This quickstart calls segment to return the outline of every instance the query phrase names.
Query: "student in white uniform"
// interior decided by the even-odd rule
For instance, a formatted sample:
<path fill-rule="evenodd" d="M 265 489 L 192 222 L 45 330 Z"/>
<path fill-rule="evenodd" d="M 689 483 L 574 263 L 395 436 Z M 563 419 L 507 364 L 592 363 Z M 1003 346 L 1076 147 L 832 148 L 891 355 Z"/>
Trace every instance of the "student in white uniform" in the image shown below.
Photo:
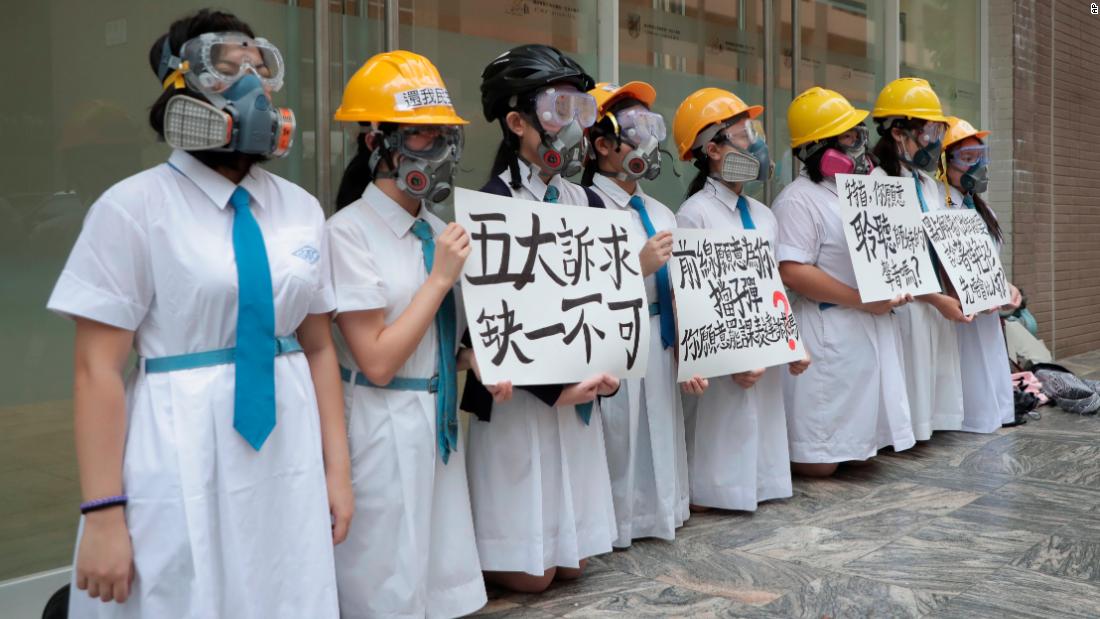
<path fill-rule="evenodd" d="M 685 399 L 688 412 L 688 443 L 692 505 L 701 508 L 754 511 L 760 501 L 792 496 L 781 374 L 799 375 L 810 366 L 808 359 L 790 364 L 786 370 L 777 367 L 756 369 L 713 380 L 706 393 Z M 765 138 L 756 119 L 764 110 L 762 106 L 749 106 L 733 93 L 718 88 L 703 88 L 692 93 L 680 104 L 673 121 L 674 137 L 681 160 L 692 161 L 698 172 L 676 217 L 680 228 L 756 230 L 775 247 L 777 228 L 775 218 L 767 207 L 742 193 L 746 182 L 766 180 L 772 171 Z"/>
<path fill-rule="evenodd" d="M 908 404 L 900 340 L 893 310 L 912 300 L 908 295 L 873 303 L 862 304 L 845 238 L 835 179 L 837 173 L 866 174 L 872 166 L 867 151 L 866 111 L 854 109 L 840 93 L 814 86 L 795 97 L 788 110 L 792 155 L 802 161 L 802 173 L 777 196 L 773 208 L 779 226 L 777 259 L 784 286 L 798 294 L 793 305 L 802 340 L 815 362 L 798 380 L 787 380 L 785 387 L 791 466 L 796 475 L 825 476 L 833 474 L 841 462 L 868 460 L 887 445 L 900 452 L 914 444 Z"/>
<path fill-rule="evenodd" d="M 576 578 L 581 574 L 587 557 L 610 551 L 617 532 L 615 519 L 598 396 L 610 396 L 618 390 L 619 379 L 601 372 L 577 384 L 517 388 L 509 402 L 495 404 L 473 373 L 468 373 L 461 407 L 479 417 L 471 424 L 467 460 L 477 546 L 487 582 L 518 591 L 542 592 L 556 579 Z M 524 44 L 500 55 L 483 70 L 481 89 L 484 116 L 490 121 L 499 121 L 504 135 L 488 182 L 481 191 L 535 201 L 603 207 L 596 194 L 562 178 L 580 171 L 585 155 L 584 130 L 595 121 L 595 100 L 585 92 L 593 87 L 593 80 L 577 63 L 551 46 Z"/>
<path fill-rule="evenodd" d="M 902 339 L 910 410 L 914 437 L 919 441 L 928 440 L 935 430 L 961 430 L 963 422 L 963 393 L 959 370 L 958 340 L 954 323 L 968 324 L 973 318 L 963 314 L 959 301 L 947 294 L 934 293 L 919 296 L 915 302 L 896 311 Z M 934 177 L 941 154 L 946 122 L 939 99 L 926 80 L 918 78 L 900 78 L 888 84 L 879 94 L 872 114 L 880 138 L 872 151 L 879 165 L 871 174 L 907 177 L 915 179 L 922 212 L 945 209 L 942 192 Z"/>
<path fill-rule="evenodd" d="M 1000 307 L 977 315 L 970 324 L 956 324 L 960 355 L 960 368 L 964 399 L 964 415 L 962 431 L 991 433 L 1001 426 L 1015 422 L 1014 400 L 1004 334 L 999 315 Z M 999 247 L 1002 241 L 1002 230 L 994 213 L 980 195 L 987 188 L 988 146 L 982 141 L 989 135 L 989 131 L 978 131 L 967 120 L 949 116 L 944 142 L 945 155 L 940 171 L 945 183 L 947 208 L 976 210 L 986 224 L 991 236 Z M 1009 283 L 1011 302 L 1003 309 L 1015 309 L 1020 304 L 1020 293 L 1016 287 Z"/>
<path fill-rule="evenodd" d="M 464 456 L 458 424 L 456 371 L 470 367 L 473 351 L 457 348 L 463 322 L 455 285 L 470 248 L 468 235 L 457 223 L 445 224 L 429 209 L 450 195 L 453 174 L 461 153 L 464 120 L 455 113 L 439 72 L 426 58 L 406 51 L 392 51 L 371 57 L 348 82 L 335 119 L 364 124 L 364 150 L 348 168 L 342 187 L 368 182 L 359 199 L 341 208 L 327 224 L 340 336 L 337 340 L 345 393 L 357 519 L 336 554 L 341 617 L 453 617 L 468 614 L 485 605 L 486 595 L 475 543 Z M 507 398 L 508 385 L 502 385 L 496 395 Z"/>
<path fill-rule="evenodd" d="M 667 134 L 663 117 L 649 110 L 657 96 L 653 87 L 643 82 L 631 82 L 621 86 L 602 82 L 589 92 L 597 101 L 597 122 L 588 130 L 591 156 L 585 166 L 582 183 L 598 195 L 606 207 L 631 214 L 630 251 L 638 255 L 647 292 L 650 321 L 650 354 L 645 378 L 622 380 L 618 394 L 600 401 L 605 441 L 614 497 L 618 536 L 613 545 L 617 548 L 628 548 L 634 539 L 652 537 L 673 541 L 676 531 L 689 516 L 688 470 L 682 402 L 676 380 L 676 330 L 671 288 L 666 265 L 672 253 L 672 229 L 676 227 L 675 215 L 664 205 L 644 193 L 639 180 L 655 180 L 660 172 L 660 146 Z M 684 388 L 705 389 L 706 380 L 697 377 Z"/>
<path fill-rule="evenodd" d="M 232 14 L 205 10 L 176 22 L 153 45 L 150 62 L 165 90 L 150 112 L 152 128 L 175 148 L 168 161 L 117 183 L 95 202 L 48 303 L 50 310 L 76 319 L 74 396 L 76 445 L 84 502 L 68 617 L 338 617 L 332 543 L 343 540 L 353 510 L 336 354 L 331 337 L 329 313 L 334 309 L 321 207 L 305 190 L 254 165 L 269 156 L 285 154 L 293 128 L 292 116 L 273 106 L 269 95 L 281 86 L 284 68 L 277 50 Z M 227 142 L 223 130 L 191 135 L 183 119 L 198 116 L 239 129 Z M 139 365 L 123 379 L 129 352 L 138 354 Z"/>

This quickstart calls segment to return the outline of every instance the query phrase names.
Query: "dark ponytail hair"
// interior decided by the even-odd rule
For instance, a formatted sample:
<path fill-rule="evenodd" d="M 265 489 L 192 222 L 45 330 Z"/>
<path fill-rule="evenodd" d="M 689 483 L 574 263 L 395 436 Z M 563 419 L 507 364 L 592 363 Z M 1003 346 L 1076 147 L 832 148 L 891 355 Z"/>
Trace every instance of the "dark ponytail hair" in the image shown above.
<path fill-rule="evenodd" d="M 976 194 L 972 194 L 971 197 L 974 203 L 976 210 L 985 223 L 991 235 L 999 243 L 1003 242 L 1003 233 L 1000 225 L 992 210 L 988 205 L 985 200 Z"/>
<path fill-rule="evenodd" d="M 366 188 L 373 179 L 373 172 L 370 166 L 370 158 L 371 152 L 367 145 L 367 123 L 360 123 L 361 129 L 356 137 L 357 151 L 355 155 L 346 167 L 343 173 L 336 198 L 335 210 L 338 211 L 361 197 Z"/>
<path fill-rule="evenodd" d="M 836 141 L 836 137 L 826 139 L 826 144 L 813 143 L 818 145 L 817 150 L 803 160 L 799 156 L 799 151 L 811 145 L 803 145 L 792 149 L 792 156 L 800 160 L 809 177 L 812 182 L 817 183 L 823 182 L 825 178 L 821 171 L 821 162 L 827 150 L 831 147 L 835 147 Z"/>
<path fill-rule="evenodd" d="M 633 97 L 624 97 L 613 104 L 599 121 L 589 128 L 587 135 L 591 149 L 590 156 L 585 164 L 581 182 L 581 186 L 591 186 L 595 175 L 599 170 L 598 154 L 595 147 L 596 139 L 603 137 L 616 142 L 616 150 L 621 146 L 621 139 L 615 130 L 616 125 L 610 116 L 630 107 L 640 105 L 649 109 L 644 103 Z"/>
<path fill-rule="evenodd" d="M 383 134 L 387 134 L 397 129 L 398 124 L 390 122 L 379 123 L 376 128 L 366 122 L 359 122 L 361 129 L 356 139 L 357 153 L 347 165 L 342 176 L 336 199 L 336 210 L 338 211 L 360 198 L 367 187 L 376 178 L 376 171 L 371 165 L 371 158 L 374 150 L 370 148 L 367 139 L 372 132 L 376 131 Z M 389 170 L 391 156 L 384 147 L 378 146 L 384 149 L 380 154 L 381 158 L 377 165 Z"/>
<path fill-rule="evenodd" d="M 892 129 L 896 128 L 904 130 L 920 130 L 929 122 L 923 119 L 909 118 L 896 119 L 887 127 L 885 123 L 880 121 L 876 126 L 880 137 L 872 151 L 875 165 L 882 168 L 889 176 L 900 176 L 902 163 L 898 153 L 898 145 L 892 134 Z"/>

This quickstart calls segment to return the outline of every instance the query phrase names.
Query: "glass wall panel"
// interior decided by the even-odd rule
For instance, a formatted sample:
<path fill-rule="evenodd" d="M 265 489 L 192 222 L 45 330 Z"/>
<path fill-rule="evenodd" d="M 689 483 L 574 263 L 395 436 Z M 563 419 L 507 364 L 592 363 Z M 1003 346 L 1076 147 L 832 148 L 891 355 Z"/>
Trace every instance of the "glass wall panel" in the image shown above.
<path fill-rule="evenodd" d="M 666 158 L 661 176 L 656 180 L 645 184 L 646 191 L 675 211 L 684 200 L 687 187 L 697 172 L 691 162 L 679 162 L 671 132 L 673 116 L 682 100 L 697 89 L 709 86 L 731 90 L 750 105 L 762 104 L 763 98 L 764 70 L 763 0 L 720 1 L 696 0 L 677 1 L 621 0 L 620 5 L 620 83 L 637 80 L 652 84 L 658 93 L 654 108 L 665 117 L 671 133 L 665 145 L 677 160 L 674 167 Z M 755 197 L 762 198 L 762 183 L 749 183 L 746 191 Z M 682 175 L 678 177 L 673 173 L 673 167 Z M 769 142 L 774 150 L 774 142 L 769 135 Z"/>
<path fill-rule="evenodd" d="M 900 0 L 901 75 L 927 78 L 939 96 L 947 113 L 965 118 L 978 127 L 982 127 L 980 80 L 980 0 Z"/>

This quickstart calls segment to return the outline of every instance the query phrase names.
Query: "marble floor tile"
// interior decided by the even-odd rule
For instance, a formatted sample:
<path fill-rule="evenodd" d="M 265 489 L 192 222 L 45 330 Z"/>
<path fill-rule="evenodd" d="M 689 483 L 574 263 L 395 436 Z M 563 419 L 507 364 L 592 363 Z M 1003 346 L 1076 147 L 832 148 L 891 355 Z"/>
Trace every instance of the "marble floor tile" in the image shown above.
<path fill-rule="evenodd" d="M 1014 529 L 977 523 L 973 521 L 959 518 L 952 515 L 937 519 L 925 526 L 911 533 L 910 537 L 916 540 L 994 555 L 1003 559 L 1007 562 L 1020 556 L 1033 546 L 1044 540 L 1048 536 L 1044 533 L 1023 529 Z"/>
<path fill-rule="evenodd" d="M 1008 483 L 955 511 L 950 515 L 980 524 L 984 523 L 1012 529 L 1022 529 L 1043 532 L 1048 534 L 1065 525 L 1079 515 L 1100 504 L 1100 490 L 1068 486 L 1050 482 L 1021 478 Z"/>
<path fill-rule="evenodd" d="M 1016 478 L 1010 475 L 991 473 L 985 473 L 977 475 L 954 466 L 944 465 L 934 465 L 923 469 L 913 474 L 909 481 L 923 485 L 983 494 L 996 490 Z"/>
<path fill-rule="evenodd" d="M 979 493 L 944 489 L 939 487 L 927 486 L 907 482 L 883 483 L 857 501 L 840 503 L 802 520 L 800 524 L 828 527 L 839 518 L 848 521 L 861 517 L 870 517 L 886 511 L 901 510 L 934 517 L 947 514 L 983 496 Z"/>
<path fill-rule="evenodd" d="M 1036 539 L 1027 537 L 1028 533 L 1004 533 L 1003 537 L 987 532 L 987 540 L 977 530 L 969 539 L 950 526 L 931 526 L 894 541 L 843 565 L 842 571 L 878 581 L 950 596 L 960 594 L 1011 561 L 1015 554 L 1023 553 Z M 982 550 L 982 544 L 990 546 L 990 550 Z"/>
<path fill-rule="evenodd" d="M 1094 619 L 1100 616 L 1100 588 L 1094 584 L 1052 577 L 1035 571 L 1012 567 L 999 570 L 974 587 L 951 600 L 943 610 L 933 613 L 929 617 L 960 619 L 1002 619 L 1008 617 L 1024 617 L 1042 619 Z"/>
<path fill-rule="evenodd" d="M 1077 580 L 1089 581 L 1100 584 L 1100 539 L 1090 539 L 1067 537 L 1054 535 L 1047 538 L 1044 542 L 1034 545 L 1021 557 L 1014 562 L 1014 566 L 1036 571 L 1052 576 Z"/>
<path fill-rule="evenodd" d="M 1066 448 L 1052 455 L 1044 466 L 1027 474 L 1028 477 L 1057 482 L 1063 484 L 1100 489 L 1100 445 L 1094 444 L 1067 445 Z"/>
<path fill-rule="evenodd" d="M 514 605 L 518 607 L 542 607 L 556 600 L 565 600 L 569 601 L 595 596 L 616 594 L 653 585 L 652 580 L 616 570 L 599 562 L 602 557 L 594 557 L 589 560 L 588 566 L 581 578 L 570 581 L 555 581 L 546 592 L 538 594 L 514 593 L 492 588 L 489 592 L 490 604 L 507 605 Z"/>
<path fill-rule="evenodd" d="M 722 598 L 708 597 L 696 592 L 658 583 L 653 586 L 621 594 L 593 599 L 587 603 L 575 603 L 572 608 L 553 606 L 548 609 L 558 616 L 569 618 L 608 617 L 655 618 L 717 618 L 733 611 L 731 601 Z"/>
<path fill-rule="evenodd" d="M 1025 476 L 1048 465 L 1052 461 L 1072 450 L 1074 445 L 1052 438 L 1040 438 L 1027 436 L 1013 437 L 995 440 L 972 452 L 959 464 L 959 468 L 972 474 L 984 474 L 988 473 L 1008 475 L 1015 477 Z"/>
<path fill-rule="evenodd" d="M 815 580 L 796 592 L 788 594 L 763 608 L 782 617 L 813 619 L 824 617 L 866 617 L 917 618 L 942 607 L 949 598 L 939 594 L 919 591 L 899 586 L 850 575 L 833 574 L 828 577 Z"/>
<path fill-rule="evenodd" d="M 698 540 L 713 549 L 730 549 L 744 546 L 770 534 L 780 527 L 790 524 L 786 521 L 744 512 L 721 512 L 725 522 L 719 520 L 716 524 L 696 528 L 685 532 L 682 536 L 678 533 L 677 540 L 681 538 L 692 541 Z"/>
<path fill-rule="evenodd" d="M 491 600 L 486 606 L 471 616 L 478 617 L 483 619 L 551 619 L 557 616 L 546 611 L 523 606 L 514 603 L 506 602 L 495 604 Z"/>
<path fill-rule="evenodd" d="M 888 539 L 873 539 L 862 538 L 839 531 L 824 528 L 800 525 L 791 525 L 777 530 L 769 536 L 740 548 L 745 552 L 821 568 L 838 568 L 889 543 Z"/>
<path fill-rule="evenodd" d="M 760 605 L 773 601 L 788 591 L 797 590 L 805 584 L 822 576 L 823 572 L 808 566 L 782 561 L 771 557 L 748 554 L 732 550 L 720 551 L 710 544 L 708 538 L 699 538 L 688 544 L 682 544 L 679 539 L 675 544 L 644 543 L 636 544 L 629 550 L 601 556 L 598 560 L 606 568 L 696 591 L 707 595 L 724 597 L 746 605 Z"/>

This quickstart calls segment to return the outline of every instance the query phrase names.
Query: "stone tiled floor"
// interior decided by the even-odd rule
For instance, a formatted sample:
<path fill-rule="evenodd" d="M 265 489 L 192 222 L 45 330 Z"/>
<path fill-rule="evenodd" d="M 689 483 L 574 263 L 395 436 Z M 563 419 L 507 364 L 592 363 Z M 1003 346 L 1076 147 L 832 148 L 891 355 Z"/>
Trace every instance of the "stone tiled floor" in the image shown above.
<path fill-rule="evenodd" d="M 792 499 L 766 503 L 754 514 L 731 512 L 694 515 L 672 543 L 646 539 L 629 549 L 594 558 L 585 577 L 577 582 L 557 585 L 541 596 L 494 593 L 482 614 L 493 617 L 689 616 L 760 617 L 1100 617 L 1100 417 L 1081 417 L 1047 407 L 1041 420 L 991 435 L 940 432 L 931 441 L 901 453 L 885 452 L 868 465 L 843 469 L 834 479 L 796 480 Z M 1075 358 L 1068 363 L 1083 375 L 1100 377 L 1099 353 Z"/>

